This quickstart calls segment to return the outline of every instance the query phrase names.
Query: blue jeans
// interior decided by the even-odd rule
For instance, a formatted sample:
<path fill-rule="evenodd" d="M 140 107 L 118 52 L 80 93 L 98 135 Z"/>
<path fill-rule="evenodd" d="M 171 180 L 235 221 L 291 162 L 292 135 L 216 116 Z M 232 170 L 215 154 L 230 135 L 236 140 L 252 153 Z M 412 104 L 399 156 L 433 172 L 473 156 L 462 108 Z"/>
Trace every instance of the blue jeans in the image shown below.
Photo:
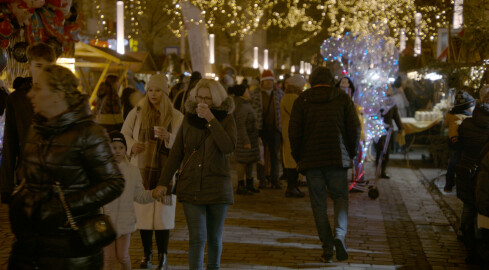
<path fill-rule="evenodd" d="M 219 269 L 220 265 L 220 260 L 222 249 L 222 235 L 225 218 L 228 206 L 227 204 L 207 205 L 197 205 L 185 202 L 184 201 L 183 206 L 189 232 L 189 269 L 195 270 L 199 270 L 203 269 L 204 251 L 207 237 L 208 247 L 207 269 Z"/>
<path fill-rule="evenodd" d="M 317 229 L 324 253 L 329 255 L 333 255 L 333 239 L 337 238 L 343 241 L 347 233 L 348 213 L 348 199 L 349 194 L 347 178 L 347 169 L 332 167 L 323 167 L 323 168 L 307 170 L 306 173 L 309 195 Z M 328 219 L 327 210 L 327 190 L 329 190 L 334 204 L 334 236 Z"/>

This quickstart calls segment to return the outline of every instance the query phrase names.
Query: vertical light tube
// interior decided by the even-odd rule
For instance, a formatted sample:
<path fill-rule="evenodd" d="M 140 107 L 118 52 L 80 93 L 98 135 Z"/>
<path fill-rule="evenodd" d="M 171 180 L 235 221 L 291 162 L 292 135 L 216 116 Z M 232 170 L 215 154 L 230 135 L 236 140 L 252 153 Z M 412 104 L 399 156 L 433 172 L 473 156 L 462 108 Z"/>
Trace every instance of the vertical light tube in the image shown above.
<path fill-rule="evenodd" d="M 400 45 L 399 49 L 401 53 L 405 50 L 406 46 L 406 39 L 405 28 L 401 28 L 400 35 Z"/>
<path fill-rule="evenodd" d="M 210 34 L 209 37 L 209 62 L 210 64 L 214 64 L 215 63 L 214 48 L 215 40 L 215 36 L 214 34 Z"/>
<path fill-rule="evenodd" d="M 300 61 L 300 69 L 299 73 L 302 74 L 304 74 L 304 61 Z"/>
<path fill-rule="evenodd" d="M 254 55 L 253 68 L 257 69 L 258 67 L 258 47 L 254 47 Z"/>
<path fill-rule="evenodd" d="M 312 66 L 311 64 L 307 62 L 306 65 L 306 74 L 309 75 L 311 74 Z"/>
<path fill-rule="evenodd" d="M 295 67 L 293 64 L 290 69 L 291 73 L 295 73 Z"/>
<path fill-rule="evenodd" d="M 264 49 L 264 56 L 263 65 L 264 69 L 268 69 L 269 68 L 268 63 L 268 49 Z"/>
<path fill-rule="evenodd" d="M 124 2 L 122 1 L 117 1 L 116 5 L 117 19 L 117 52 L 121 54 L 125 54 L 124 43 Z"/>
<path fill-rule="evenodd" d="M 421 53 L 421 26 L 422 14 L 418 12 L 418 13 L 415 14 L 415 41 L 414 52 L 414 56 L 420 55 Z"/>

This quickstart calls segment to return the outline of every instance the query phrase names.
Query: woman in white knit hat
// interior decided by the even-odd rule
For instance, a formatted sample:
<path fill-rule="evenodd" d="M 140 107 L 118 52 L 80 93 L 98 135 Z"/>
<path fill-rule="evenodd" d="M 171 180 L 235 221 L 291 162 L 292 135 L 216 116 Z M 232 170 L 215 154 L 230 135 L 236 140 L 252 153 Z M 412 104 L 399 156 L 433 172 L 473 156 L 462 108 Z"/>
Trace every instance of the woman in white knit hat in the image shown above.
<path fill-rule="evenodd" d="M 140 169 L 145 189 L 154 189 L 156 186 L 177 132 L 183 120 L 183 115 L 173 108 L 169 95 L 168 81 L 164 74 L 157 74 L 150 77 L 146 85 L 146 95 L 128 115 L 121 130 L 127 142 L 127 150 L 131 163 Z M 141 205 L 136 203 L 135 207 L 137 219 L 137 227 L 140 231 L 144 250 L 144 256 L 141 261 L 140 268 L 151 268 L 152 262 L 152 236 L 154 230 L 158 249 L 159 261 L 158 269 L 166 269 L 166 259 L 169 237 L 169 230 L 174 228 L 175 206 L 175 198 L 171 198 L 173 202 L 170 206 L 157 201 L 150 204 Z"/>

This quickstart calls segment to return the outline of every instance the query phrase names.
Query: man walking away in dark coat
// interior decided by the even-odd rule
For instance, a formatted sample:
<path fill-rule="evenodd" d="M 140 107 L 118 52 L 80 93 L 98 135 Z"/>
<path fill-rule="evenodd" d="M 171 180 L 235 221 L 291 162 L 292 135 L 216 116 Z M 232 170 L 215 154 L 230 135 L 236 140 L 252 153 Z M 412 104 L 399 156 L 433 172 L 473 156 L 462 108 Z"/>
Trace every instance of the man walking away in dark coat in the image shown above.
<path fill-rule="evenodd" d="M 351 99 L 345 92 L 334 86 L 333 76 L 326 67 L 317 67 L 310 76 L 310 83 L 312 88 L 302 93 L 295 101 L 292 110 L 288 132 L 291 146 L 292 154 L 298 165 L 299 171 L 307 176 L 307 181 L 312 208 L 319 236 L 323 249 L 323 254 L 320 259 L 324 262 L 332 262 L 333 250 L 333 244 L 336 250 L 336 259 L 339 261 L 348 260 L 348 255 L 345 244 L 345 238 L 347 231 L 348 209 L 348 191 L 347 170 L 351 167 L 352 161 L 357 154 L 361 131 L 361 127 L 354 104 Z M 335 227 L 332 231 L 327 214 L 327 190 L 329 190 L 334 203 Z"/>

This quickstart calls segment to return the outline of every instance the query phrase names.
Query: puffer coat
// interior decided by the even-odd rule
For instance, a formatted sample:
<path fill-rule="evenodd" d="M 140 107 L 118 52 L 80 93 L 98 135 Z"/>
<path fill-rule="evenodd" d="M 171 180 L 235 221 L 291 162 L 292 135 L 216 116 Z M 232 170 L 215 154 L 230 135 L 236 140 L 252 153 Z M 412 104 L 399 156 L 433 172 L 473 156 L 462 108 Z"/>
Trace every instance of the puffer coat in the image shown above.
<path fill-rule="evenodd" d="M 234 204 L 232 180 L 230 173 L 230 165 L 228 157 L 235 149 L 236 143 L 236 127 L 233 115 L 234 103 L 232 97 L 227 97 L 219 107 L 210 109 L 215 117 L 209 122 L 197 116 L 196 112 L 197 102 L 188 99 L 186 103 L 186 113 L 182 126 L 178 132 L 164 169 L 159 181 L 159 185 L 168 187 L 174 174 L 183 163 L 188 162 L 176 184 L 176 194 L 179 201 L 200 205 L 213 204 Z M 204 138 L 208 134 L 202 146 L 191 156 L 194 150 Z"/>
<path fill-rule="evenodd" d="M 86 100 L 78 107 L 48 121 L 37 115 L 28 133 L 23 154 L 23 167 L 25 178 L 20 190 L 14 194 L 10 207 L 10 221 L 16 240 L 13 246 L 10 261 L 11 269 L 101 269 L 103 265 L 103 256 L 102 249 L 86 248 L 78 235 L 67 222 L 67 217 L 54 184 L 59 181 L 69 207 L 76 222 L 99 213 L 101 207 L 120 196 L 124 188 L 124 179 L 113 156 L 106 131 L 94 122 Z M 34 268 L 35 263 L 40 268 Z"/>
<path fill-rule="evenodd" d="M 260 156 L 260 152 L 259 148 L 258 141 L 259 134 L 256 122 L 256 118 L 255 113 L 249 101 L 245 100 L 240 97 L 234 97 L 235 107 L 234 115 L 236 123 L 237 135 L 237 143 L 235 153 L 234 152 L 237 163 L 250 163 L 258 161 Z M 243 147 L 248 144 L 252 145 L 250 149 Z"/>
<path fill-rule="evenodd" d="M 309 169 L 316 169 L 324 167 L 349 168 L 351 165 L 351 161 L 357 154 L 361 131 L 361 127 L 356 108 L 350 97 L 343 91 L 336 87 L 318 86 L 302 92 L 295 101 L 293 106 L 288 129 L 292 155 L 297 163 L 300 171 L 303 172 Z"/>
<path fill-rule="evenodd" d="M 477 162 L 481 161 L 481 151 L 489 138 L 489 104 L 481 103 L 476 105 L 476 107 L 471 118 L 466 118 L 459 127 L 459 137 L 460 147 L 462 150 L 462 156 L 459 162 L 463 162 L 464 159 L 473 160 Z M 475 198 L 476 178 L 472 179 L 466 179 L 457 176 L 456 179 L 457 193 L 457 197 L 465 203 L 475 204 Z"/>

